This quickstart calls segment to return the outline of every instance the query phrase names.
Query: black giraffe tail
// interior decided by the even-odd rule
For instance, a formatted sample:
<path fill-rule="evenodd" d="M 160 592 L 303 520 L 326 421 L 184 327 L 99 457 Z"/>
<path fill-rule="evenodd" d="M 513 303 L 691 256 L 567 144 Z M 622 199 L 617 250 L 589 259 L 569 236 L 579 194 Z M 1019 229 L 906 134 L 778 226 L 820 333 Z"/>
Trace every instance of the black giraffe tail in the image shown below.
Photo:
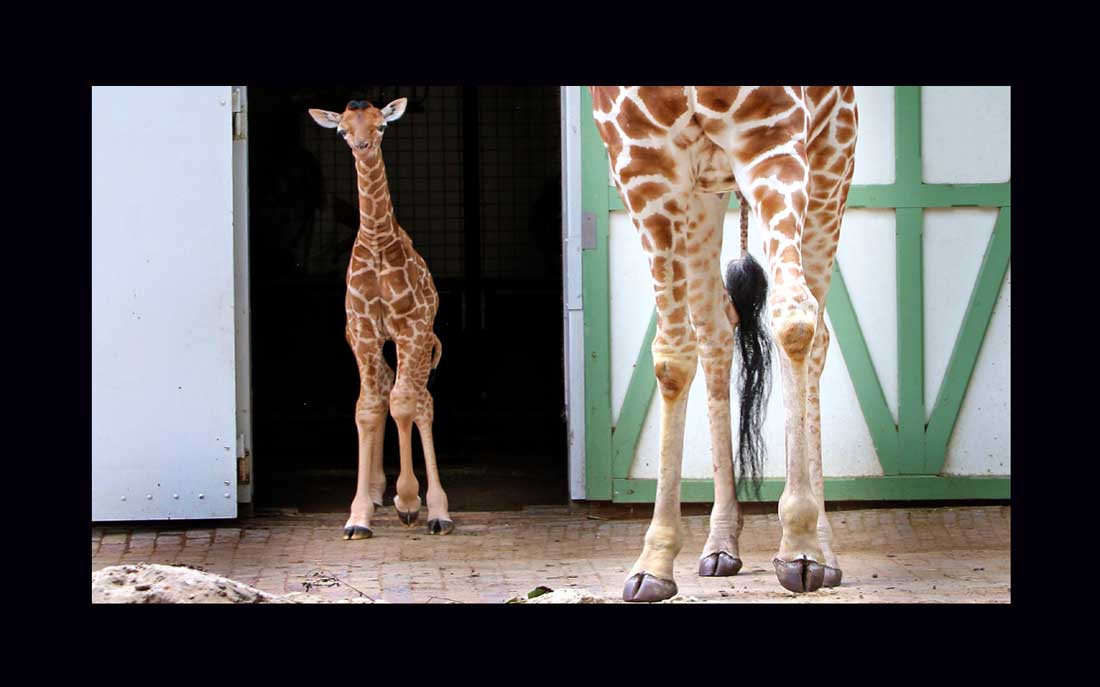
<path fill-rule="evenodd" d="M 740 361 L 738 380 L 740 403 L 739 439 L 736 457 L 740 478 L 737 482 L 737 491 L 742 492 L 747 480 L 751 484 L 751 493 L 759 499 L 766 451 L 762 436 L 762 430 L 771 383 L 771 340 L 765 318 L 765 308 L 768 285 L 767 275 L 761 266 L 748 251 L 748 204 L 738 191 L 741 231 L 741 258 L 730 262 L 726 270 L 726 288 L 740 321 L 735 333 L 736 348 Z"/>

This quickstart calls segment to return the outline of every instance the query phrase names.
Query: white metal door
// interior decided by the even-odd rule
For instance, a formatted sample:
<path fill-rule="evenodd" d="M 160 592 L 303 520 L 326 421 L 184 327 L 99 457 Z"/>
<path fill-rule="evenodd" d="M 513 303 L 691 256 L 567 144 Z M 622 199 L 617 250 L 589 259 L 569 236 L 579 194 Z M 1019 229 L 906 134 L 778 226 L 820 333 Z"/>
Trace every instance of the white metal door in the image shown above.
<path fill-rule="evenodd" d="M 92 97 L 92 234 L 92 520 L 118 520 L 236 517 L 237 504 L 236 458 L 239 453 L 236 390 L 232 93 L 229 86 L 205 87 L 94 87 Z"/>

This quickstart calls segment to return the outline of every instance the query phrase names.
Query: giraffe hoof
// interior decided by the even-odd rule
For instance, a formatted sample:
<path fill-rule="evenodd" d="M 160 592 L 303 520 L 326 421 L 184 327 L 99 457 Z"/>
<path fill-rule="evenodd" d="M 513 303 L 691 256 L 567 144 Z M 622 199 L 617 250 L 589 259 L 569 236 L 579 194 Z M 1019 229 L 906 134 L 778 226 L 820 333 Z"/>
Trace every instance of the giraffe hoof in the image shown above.
<path fill-rule="evenodd" d="M 645 572 L 632 575 L 625 583 L 623 594 L 623 600 L 627 602 L 656 602 L 671 598 L 676 595 L 678 588 L 674 581 L 661 579 Z"/>
<path fill-rule="evenodd" d="M 785 562 L 777 558 L 773 562 L 779 583 L 789 591 L 797 593 L 816 591 L 821 587 L 824 579 L 825 567 L 811 560 L 801 559 L 790 562 Z"/>
<path fill-rule="evenodd" d="M 742 567 L 742 561 L 737 557 L 732 556 L 724 551 L 720 551 L 704 557 L 700 559 L 698 576 L 711 577 L 723 577 L 736 575 Z"/>
<path fill-rule="evenodd" d="M 368 539 L 372 537 L 373 533 L 369 528 L 361 526 L 350 526 L 344 528 L 343 537 L 344 540 L 351 540 Z"/>
<path fill-rule="evenodd" d="M 454 523 L 452 520 L 444 519 L 432 519 L 428 521 L 427 526 L 429 534 L 440 534 L 445 535 L 451 533 L 454 529 Z"/>
<path fill-rule="evenodd" d="M 828 566 L 825 566 L 824 579 L 822 587 L 836 587 L 841 585 L 842 573 L 841 569 Z"/>
<path fill-rule="evenodd" d="M 418 519 L 419 511 L 413 511 L 407 513 L 395 508 L 399 518 L 402 523 L 407 526 L 410 527 L 414 525 Z"/>

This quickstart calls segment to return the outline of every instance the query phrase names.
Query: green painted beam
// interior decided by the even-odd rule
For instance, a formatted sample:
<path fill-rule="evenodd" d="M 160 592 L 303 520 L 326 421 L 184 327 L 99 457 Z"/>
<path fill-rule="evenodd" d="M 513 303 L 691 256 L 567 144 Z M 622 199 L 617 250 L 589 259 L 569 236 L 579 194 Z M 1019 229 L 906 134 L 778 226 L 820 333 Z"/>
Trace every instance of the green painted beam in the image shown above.
<path fill-rule="evenodd" d="M 924 401 L 923 263 L 922 210 L 918 208 L 899 208 L 896 212 L 897 361 L 898 365 L 898 427 L 899 465 L 901 474 L 922 474 L 924 467 L 925 410 Z"/>
<path fill-rule="evenodd" d="M 618 420 L 612 435 L 612 478 L 624 478 L 629 474 L 648 409 L 653 399 L 657 384 L 654 372 L 651 345 L 656 332 L 657 320 L 655 309 L 645 334 L 632 372 Z"/>
<path fill-rule="evenodd" d="M 897 185 L 865 185 L 853 186 L 850 190 L 847 207 L 876 208 L 931 208 L 976 206 L 981 207 L 1002 207 L 1011 205 L 1011 183 L 996 183 L 994 184 L 920 184 L 910 187 Z"/>
<path fill-rule="evenodd" d="M 922 475 L 918 476 L 855 477 L 824 478 L 825 500 L 830 501 L 853 500 L 876 501 L 958 499 L 1009 499 L 1011 495 L 1011 481 L 1009 477 L 967 477 Z M 613 501 L 620 503 L 650 503 L 654 501 L 656 490 L 656 479 L 615 479 Z M 711 503 L 714 497 L 712 480 L 682 480 L 681 485 L 681 501 Z M 777 502 L 784 487 L 784 479 L 770 478 L 763 481 L 760 501 Z"/>
<path fill-rule="evenodd" d="M 609 212 L 603 180 L 608 176 L 608 159 L 592 115 L 591 95 L 586 88 L 581 88 L 582 193 L 581 197 L 582 213 L 592 213 L 596 226 L 594 248 L 582 248 L 583 317 L 585 356 L 585 414 L 586 498 L 594 500 L 604 500 L 612 498 L 611 465 L 609 253 L 608 249 Z"/>
<path fill-rule="evenodd" d="M 898 432 L 876 372 L 865 340 L 841 272 L 839 259 L 833 265 L 830 291 L 827 298 L 827 311 L 833 326 L 833 333 L 841 350 L 881 466 L 886 475 L 895 475 L 899 473 L 898 446 Z"/>
<path fill-rule="evenodd" d="M 896 184 L 888 185 L 856 185 L 850 189 L 847 208 L 932 208 L 955 207 L 1003 207 L 1011 205 L 1011 183 L 991 183 L 987 184 L 919 184 L 913 187 L 904 187 Z M 622 211 L 626 208 L 616 188 L 610 186 L 607 190 L 609 211 Z M 738 207 L 735 195 L 731 194 L 729 209 L 734 210 Z"/>
<path fill-rule="evenodd" d="M 895 181 L 894 185 L 906 190 L 916 188 L 922 184 L 921 137 L 921 90 L 919 86 L 895 86 Z"/>
<path fill-rule="evenodd" d="M 935 475 L 941 471 L 946 457 L 946 448 L 957 420 L 966 391 L 977 361 L 1010 260 L 1011 208 L 1006 207 L 1001 209 L 981 264 L 976 282 L 927 427 L 924 472 Z"/>

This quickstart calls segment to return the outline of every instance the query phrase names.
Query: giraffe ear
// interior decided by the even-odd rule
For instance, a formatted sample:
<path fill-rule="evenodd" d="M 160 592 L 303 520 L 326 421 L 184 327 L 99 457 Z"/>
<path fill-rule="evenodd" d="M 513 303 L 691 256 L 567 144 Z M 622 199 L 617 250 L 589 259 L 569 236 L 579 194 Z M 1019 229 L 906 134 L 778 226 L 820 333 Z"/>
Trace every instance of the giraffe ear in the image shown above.
<path fill-rule="evenodd" d="M 321 126 L 327 128 L 336 128 L 340 121 L 341 115 L 334 112 L 311 108 L 308 111 L 312 118 Z"/>
<path fill-rule="evenodd" d="M 385 121 L 390 122 L 397 120 L 402 116 L 405 110 L 407 102 L 407 98 L 399 98 L 386 105 L 381 111 L 382 116 L 384 117 Z"/>

